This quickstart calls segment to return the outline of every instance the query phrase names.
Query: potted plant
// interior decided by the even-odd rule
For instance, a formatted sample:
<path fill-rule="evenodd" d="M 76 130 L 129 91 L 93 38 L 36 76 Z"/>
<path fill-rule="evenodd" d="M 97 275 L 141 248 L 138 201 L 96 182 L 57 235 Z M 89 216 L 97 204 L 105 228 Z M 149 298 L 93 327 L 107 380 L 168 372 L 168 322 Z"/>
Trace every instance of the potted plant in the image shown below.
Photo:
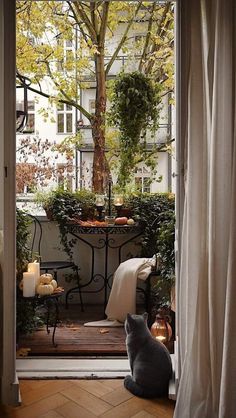
<path fill-rule="evenodd" d="M 148 160 L 151 167 L 150 153 L 146 153 L 146 135 L 148 130 L 154 135 L 158 127 L 158 122 L 160 111 L 160 107 L 161 97 L 160 93 L 161 87 L 158 83 L 154 83 L 149 77 L 139 72 L 133 72 L 131 73 L 122 73 L 115 79 L 111 99 L 111 109 L 109 113 L 109 120 L 111 125 L 119 128 L 119 150 L 120 148 L 119 159 L 118 183 L 123 189 L 129 183 L 132 174 L 137 163 Z M 154 145 L 151 155 L 154 155 L 157 150 Z"/>

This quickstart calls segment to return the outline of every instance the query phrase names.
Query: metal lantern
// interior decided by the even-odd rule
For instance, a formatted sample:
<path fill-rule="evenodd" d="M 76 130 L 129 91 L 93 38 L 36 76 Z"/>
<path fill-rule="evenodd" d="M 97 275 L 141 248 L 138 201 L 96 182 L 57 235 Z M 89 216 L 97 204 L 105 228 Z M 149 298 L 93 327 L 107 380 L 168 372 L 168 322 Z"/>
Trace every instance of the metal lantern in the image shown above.
<path fill-rule="evenodd" d="M 168 321 L 168 317 L 159 313 L 158 313 L 154 322 L 151 327 L 151 333 L 154 338 L 164 344 L 168 343 L 170 341 L 172 334 L 172 329 Z"/>

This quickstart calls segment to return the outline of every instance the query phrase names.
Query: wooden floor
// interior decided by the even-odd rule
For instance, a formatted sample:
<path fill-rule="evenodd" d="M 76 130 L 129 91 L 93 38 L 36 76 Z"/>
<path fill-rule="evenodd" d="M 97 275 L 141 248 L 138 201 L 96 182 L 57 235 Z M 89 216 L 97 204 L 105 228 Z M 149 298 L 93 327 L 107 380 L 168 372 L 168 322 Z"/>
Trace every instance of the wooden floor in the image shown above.
<path fill-rule="evenodd" d="M 91 327 L 84 327 L 84 323 L 103 319 L 103 306 L 95 305 L 86 306 L 84 312 L 81 312 L 79 305 L 71 305 L 67 311 L 64 306 L 60 306 L 60 322 L 56 330 L 55 339 L 57 345 L 56 349 L 52 344 L 52 338 L 51 333 L 48 335 L 45 327 L 28 336 L 21 336 L 18 345 L 19 349 L 24 348 L 30 349 L 29 354 L 33 356 L 38 355 L 51 355 L 55 356 L 60 355 L 119 355 L 126 356 L 125 335 L 124 327 L 111 328 Z"/>
<path fill-rule="evenodd" d="M 97 417 L 110 418 L 173 418 L 174 402 L 167 399 L 162 399 L 146 400 L 135 397 L 123 387 L 123 379 L 114 379 L 112 380 L 29 380 L 20 381 L 20 385 L 22 398 L 22 406 L 14 408 L 0 406 L 0 418 L 7 418 L 93 418 Z"/>

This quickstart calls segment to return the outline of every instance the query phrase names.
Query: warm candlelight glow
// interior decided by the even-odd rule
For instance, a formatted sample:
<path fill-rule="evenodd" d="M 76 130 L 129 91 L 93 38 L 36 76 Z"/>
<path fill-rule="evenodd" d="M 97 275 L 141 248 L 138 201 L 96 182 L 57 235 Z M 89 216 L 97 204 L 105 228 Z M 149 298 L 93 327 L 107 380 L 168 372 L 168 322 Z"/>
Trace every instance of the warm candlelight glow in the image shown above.
<path fill-rule="evenodd" d="M 115 195 L 117 196 L 114 196 L 114 205 L 117 206 L 122 206 L 123 204 L 123 196 L 119 195 Z"/>
<path fill-rule="evenodd" d="M 157 340 L 165 344 L 166 343 L 169 341 L 170 341 L 172 334 L 172 330 L 170 325 L 166 319 L 166 318 L 161 316 L 161 314 L 157 314 L 156 317 L 155 321 L 152 325 L 150 330 L 153 337 Z"/>
<path fill-rule="evenodd" d="M 156 339 L 162 342 L 166 341 L 166 337 L 161 335 L 157 336 L 156 335 Z"/>
<path fill-rule="evenodd" d="M 98 195 L 96 196 L 95 205 L 98 207 L 103 207 L 105 204 L 105 199 L 103 195 Z"/>

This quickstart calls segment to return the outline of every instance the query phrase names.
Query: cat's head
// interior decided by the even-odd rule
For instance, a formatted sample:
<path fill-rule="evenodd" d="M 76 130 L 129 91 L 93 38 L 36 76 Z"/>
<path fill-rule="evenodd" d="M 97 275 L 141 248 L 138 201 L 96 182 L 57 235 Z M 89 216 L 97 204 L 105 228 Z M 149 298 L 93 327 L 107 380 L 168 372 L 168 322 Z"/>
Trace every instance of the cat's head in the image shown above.
<path fill-rule="evenodd" d="M 130 334 L 132 332 L 140 332 L 142 328 L 143 329 L 147 328 L 147 323 L 148 313 L 145 312 L 145 313 L 141 315 L 133 314 L 129 314 L 128 312 L 125 322 L 125 326 L 126 334 Z"/>

